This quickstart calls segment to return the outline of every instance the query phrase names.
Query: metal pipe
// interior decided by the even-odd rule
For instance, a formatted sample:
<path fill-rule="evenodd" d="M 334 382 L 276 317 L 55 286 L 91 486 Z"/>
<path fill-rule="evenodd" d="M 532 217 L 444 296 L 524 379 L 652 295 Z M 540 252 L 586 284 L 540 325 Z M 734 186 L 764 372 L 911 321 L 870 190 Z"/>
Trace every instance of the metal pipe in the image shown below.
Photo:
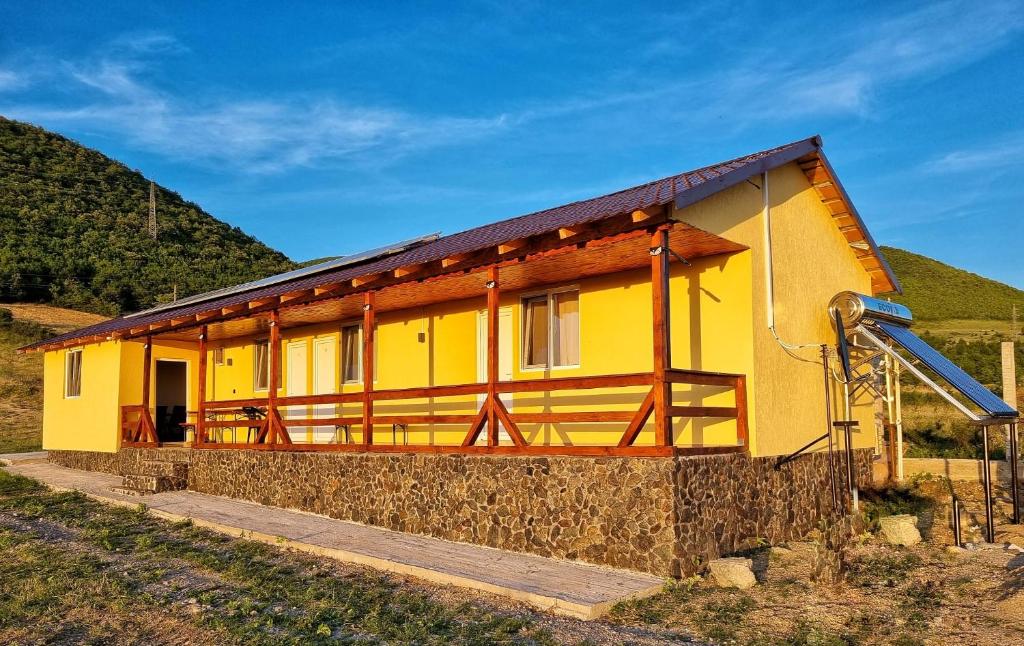
<path fill-rule="evenodd" d="M 897 481 L 902 482 L 904 478 L 903 443 L 902 418 L 901 385 L 900 364 L 895 362 L 895 408 L 896 418 L 895 422 L 896 432 L 896 448 L 897 462 L 896 471 Z"/>
<path fill-rule="evenodd" d="M 828 453 L 830 484 L 833 503 L 833 510 L 838 510 L 839 505 L 836 487 L 834 461 L 834 452 L 832 407 L 831 394 L 830 371 L 828 349 L 828 345 L 824 344 L 821 347 L 824 375 L 825 399 L 827 433 L 828 437 Z"/>
<path fill-rule="evenodd" d="M 859 509 L 859 490 L 854 477 L 854 456 L 852 442 L 852 406 L 850 392 L 849 383 L 844 383 L 844 413 L 846 422 L 845 427 L 845 437 L 847 456 L 847 460 L 848 484 L 850 489 L 851 503 L 851 508 L 855 511 Z"/>
<path fill-rule="evenodd" d="M 952 525 L 954 537 L 954 544 L 958 547 L 962 547 L 960 511 L 960 501 L 954 494 L 953 498 Z"/>
<path fill-rule="evenodd" d="M 859 493 L 854 473 L 854 454 L 852 444 L 852 423 L 848 420 L 844 425 L 847 459 L 847 477 L 850 490 L 851 502 L 852 510 L 856 511 L 859 507 Z"/>
<path fill-rule="evenodd" d="M 768 189 L 768 175 L 767 171 L 762 174 L 762 196 L 763 200 L 762 209 L 764 254 L 765 262 L 765 277 L 766 313 L 768 328 L 774 331 L 775 324 L 774 305 L 774 293 L 773 260 L 771 226 L 771 214 Z"/>
<path fill-rule="evenodd" d="M 1018 447 L 1017 424 L 1012 422 L 1009 426 L 1009 445 L 1011 476 L 1012 520 L 1013 524 L 1020 524 L 1019 488 L 1018 461 Z"/>
<path fill-rule="evenodd" d="M 986 537 L 988 543 L 995 543 L 995 538 L 993 515 L 993 504 L 991 492 L 991 479 L 989 449 L 989 430 L 987 425 L 982 427 L 983 447 L 983 482 L 985 503 L 986 525 Z"/>

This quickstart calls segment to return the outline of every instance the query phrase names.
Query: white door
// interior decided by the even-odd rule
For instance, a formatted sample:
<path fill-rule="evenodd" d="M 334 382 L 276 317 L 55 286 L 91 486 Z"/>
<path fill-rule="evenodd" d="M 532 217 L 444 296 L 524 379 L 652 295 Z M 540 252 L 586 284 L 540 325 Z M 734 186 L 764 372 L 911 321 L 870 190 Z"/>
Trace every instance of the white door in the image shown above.
<path fill-rule="evenodd" d="M 336 392 L 337 364 L 338 351 L 336 339 L 332 337 L 314 340 L 313 347 L 314 375 L 313 393 L 317 395 L 324 394 L 332 394 Z M 316 426 L 313 430 L 313 443 L 327 443 L 331 442 L 335 432 L 335 426 Z M 314 405 L 314 418 L 331 418 L 336 417 L 336 406 L 332 404 Z"/>
<path fill-rule="evenodd" d="M 512 313 L 511 308 L 499 308 L 498 315 L 498 381 L 511 381 L 513 376 L 512 371 L 513 360 Z M 488 314 L 486 310 L 481 310 L 478 315 L 478 341 L 477 345 L 478 371 L 478 381 L 484 384 L 487 380 L 487 362 Z M 498 396 L 510 413 L 514 407 L 511 393 L 506 393 Z M 503 425 L 499 424 L 499 444 L 511 444 L 511 440 Z M 486 435 L 482 432 L 477 441 L 478 444 L 486 444 Z M 482 395 L 478 397 L 479 404 L 483 403 L 486 396 Z"/>
<path fill-rule="evenodd" d="M 307 379 L 308 372 L 307 345 L 305 341 L 288 343 L 287 350 L 287 375 L 286 396 L 300 396 L 309 394 Z M 301 419 L 308 418 L 309 414 L 307 406 L 289 406 L 285 408 L 284 419 Z M 289 434 L 293 442 L 306 442 L 309 427 L 303 426 L 288 427 Z"/>

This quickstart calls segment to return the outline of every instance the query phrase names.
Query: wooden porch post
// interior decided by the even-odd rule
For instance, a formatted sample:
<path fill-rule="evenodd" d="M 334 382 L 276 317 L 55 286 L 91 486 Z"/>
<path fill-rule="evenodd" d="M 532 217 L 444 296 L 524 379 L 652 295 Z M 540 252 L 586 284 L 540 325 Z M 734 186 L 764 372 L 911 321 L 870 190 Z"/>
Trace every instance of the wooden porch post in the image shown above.
<path fill-rule="evenodd" d="M 653 316 L 653 346 L 654 396 L 655 446 L 669 446 L 673 444 L 671 433 L 671 419 L 668 414 L 668 408 L 671 402 L 671 384 L 666 381 L 666 370 L 671 366 L 670 325 L 669 260 L 668 246 L 670 225 L 660 225 L 652 236 L 651 247 L 652 294 Z"/>
<path fill-rule="evenodd" d="M 363 318 L 363 346 L 362 350 L 363 394 L 362 402 L 363 406 L 363 415 L 362 420 L 364 445 L 369 446 L 373 444 L 373 403 L 371 395 L 373 389 L 374 367 L 374 337 L 375 315 L 374 309 L 375 293 L 370 290 L 364 293 Z"/>
<path fill-rule="evenodd" d="M 499 327 L 498 312 L 499 300 L 498 267 L 491 267 L 488 271 L 487 292 L 487 396 L 487 404 L 488 446 L 497 446 L 499 442 L 496 382 L 498 378 L 498 343 Z"/>
<path fill-rule="evenodd" d="M 145 441 L 157 442 L 158 440 L 150 411 L 150 394 L 152 359 L 152 336 L 147 336 L 145 340 L 143 364 L 142 405 L 137 436 L 137 441 Z"/>
<path fill-rule="evenodd" d="M 197 377 L 198 385 L 198 393 L 197 416 L 195 428 L 194 444 L 202 444 L 205 440 L 205 424 L 207 361 L 207 326 L 203 325 L 200 329 L 198 348 L 199 356 L 198 373 Z"/>
<path fill-rule="evenodd" d="M 277 443 L 282 432 L 277 405 L 278 388 L 280 383 L 281 363 L 280 348 L 281 344 L 279 311 L 275 309 L 270 312 L 269 359 L 268 402 L 267 412 L 268 438 L 269 443 Z"/>

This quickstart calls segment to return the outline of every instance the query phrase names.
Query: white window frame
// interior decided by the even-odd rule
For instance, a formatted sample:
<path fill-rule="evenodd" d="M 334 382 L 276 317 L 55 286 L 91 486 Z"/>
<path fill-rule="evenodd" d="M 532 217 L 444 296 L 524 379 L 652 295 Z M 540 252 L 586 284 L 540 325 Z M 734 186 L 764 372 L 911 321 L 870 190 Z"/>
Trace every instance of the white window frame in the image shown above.
<path fill-rule="evenodd" d="M 342 324 L 340 329 L 339 344 L 339 363 L 341 382 L 342 385 L 351 384 L 363 384 L 363 326 L 362 321 L 350 321 Z M 345 330 L 353 327 L 357 329 L 356 375 L 356 379 L 346 379 L 345 350 Z"/>
<path fill-rule="evenodd" d="M 269 339 L 256 339 L 253 344 L 253 388 L 254 392 L 265 392 L 269 391 L 271 364 L 270 354 L 271 350 Z M 258 380 L 258 350 L 259 346 L 266 346 L 267 355 L 266 360 L 267 361 L 266 386 L 261 387 Z"/>
<path fill-rule="evenodd" d="M 213 350 L 213 364 L 219 366 L 224 365 L 225 361 L 225 350 L 223 346 L 219 347 L 215 347 Z"/>
<path fill-rule="evenodd" d="M 519 342 L 520 370 L 524 372 L 534 372 L 579 369 L 581 366 L 580 362 L 557 366 L 553 365 L 554 343 L 554 295 L 570 292 L 576 292 L 580 310 L 577 320 L 578 327 L 577 334 L 579 340 L 578 357 L 581 361 L 582 353 L 582 302 L 578 283 L 549 289 L 526 292 L 520 294 L 519 304 L 520 308 Z M 540 296 L 546 296 L 548 317 L 547 326 L 547 356 L 545 366 L 527 365 L 525 349 L 526 332 L 525 327 L 525 301 Z"/>
<path fill-rule="evenodd" d="M 83 348 L 74 348 L 66 351 L 64 365 L 65 369 L 64 374 L 64 399 L 77 399 L 81 397 L 83 382 L 82 378 Z M 70 363 L 72 355 L 78 355 L 78 394 L 69 394 L 70 378 Z"/>

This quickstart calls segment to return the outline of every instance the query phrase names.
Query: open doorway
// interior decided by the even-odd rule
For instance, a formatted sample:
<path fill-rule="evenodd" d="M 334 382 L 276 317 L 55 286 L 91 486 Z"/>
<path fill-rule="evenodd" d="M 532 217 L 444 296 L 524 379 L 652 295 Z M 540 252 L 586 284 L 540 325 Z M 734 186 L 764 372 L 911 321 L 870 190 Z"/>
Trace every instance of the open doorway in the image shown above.
<path fill-rule="evenodd" d="M 183 442 L 185 437 L 183 424 L 187 417 L 187 362 L 180 360 L 156 360 L 156 414 L 155 423 L 159 442 Z"/>

